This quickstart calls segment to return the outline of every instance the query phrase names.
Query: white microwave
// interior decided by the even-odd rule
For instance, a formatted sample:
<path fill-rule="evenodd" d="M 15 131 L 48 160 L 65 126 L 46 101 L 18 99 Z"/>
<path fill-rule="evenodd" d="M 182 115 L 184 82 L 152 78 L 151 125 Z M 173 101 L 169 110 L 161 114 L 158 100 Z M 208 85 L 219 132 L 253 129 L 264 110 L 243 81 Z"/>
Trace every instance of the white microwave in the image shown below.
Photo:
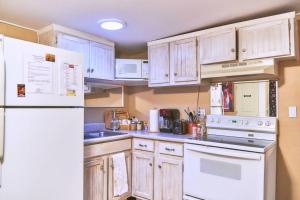
<path fill-rule="evenodd" d="M 147 79 L 149 73 L 148 60 L 134 59 L 116 59 L 116 63 L 115 78 L 118 79 Z"/>

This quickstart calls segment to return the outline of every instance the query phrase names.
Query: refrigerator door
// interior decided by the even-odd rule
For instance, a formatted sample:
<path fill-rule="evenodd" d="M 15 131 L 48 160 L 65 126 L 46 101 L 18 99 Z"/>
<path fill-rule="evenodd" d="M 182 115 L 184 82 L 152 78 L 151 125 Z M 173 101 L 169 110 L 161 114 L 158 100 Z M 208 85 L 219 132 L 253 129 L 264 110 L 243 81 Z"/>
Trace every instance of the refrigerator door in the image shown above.
<path fill-rule="evenodd" d="M 4 161 L 2 165 L 2 184 L 0 190 L 0 199 L 7 200 L 83 200 L 83 150 L 84 146 L 83 139 L 83 108 L 45 108 L 41 109 L 27 108 L 23 109 L 13 108 L 9 108 L 5 110 L 5 144 Z"/>
<path fill-rule="evenodd" d="M 5 102 L 6 106 L 84 106 L 83 80 L 83 56 L 77 53 L 60 49 L 24 41 L 10 38 L 4 36 L 4 53 L 6 82 L 5 87 Z"/>
<path fill-rule="evenodd" d="M 5 67 L 4 60 L 3 43 L 3 37 L 4 36 L 0 35 L 0 107 L 3 106 L 4 106 L 5 92 Z"/>

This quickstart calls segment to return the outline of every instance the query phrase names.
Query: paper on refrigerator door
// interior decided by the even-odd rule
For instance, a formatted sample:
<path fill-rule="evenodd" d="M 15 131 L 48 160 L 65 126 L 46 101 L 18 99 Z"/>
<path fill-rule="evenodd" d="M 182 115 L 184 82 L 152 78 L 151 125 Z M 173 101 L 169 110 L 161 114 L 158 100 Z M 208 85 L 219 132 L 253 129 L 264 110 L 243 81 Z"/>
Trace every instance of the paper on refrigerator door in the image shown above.
<path fill-rule="evenodd" d="M 79 83 L 78 76 L 79 70 L 78 65 L 71 64 L 67 63 L 63 63 L 61 66 L 61 72 L 60 70 L 61 78 L 61 95 L 64 96 L 76 96 L 77 91 L 80 84 Z"/>
<path fill-rule="evenodd" d="M 46 57 L 42 55 L 24 55 L 24 82 L 26 90 L 26 93 L 45 93 L 47 94 L 54 93 L 54 85 L 53 81 L 54 77 L 54 62 L 51 62 L 47 61 Z"/>

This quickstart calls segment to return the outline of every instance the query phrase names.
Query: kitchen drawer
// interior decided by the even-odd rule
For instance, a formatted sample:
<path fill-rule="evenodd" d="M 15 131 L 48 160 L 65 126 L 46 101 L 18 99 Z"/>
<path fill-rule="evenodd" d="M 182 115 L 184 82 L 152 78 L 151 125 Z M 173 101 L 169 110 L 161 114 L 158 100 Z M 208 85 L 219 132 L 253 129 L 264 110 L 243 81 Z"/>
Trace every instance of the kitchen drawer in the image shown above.
<path fill-rule="evenodd" d="M 133 148 L 135 149 L 147 151 L 154 152 L 154 141 L 145 139 L 141 139 L 135 138 L 133 140 Z"/>
<path fill-rule="evenodd" d="M 110 142 L 106 142 L 97 144 L 89 145 L 84 147 L 84 159 L 89 158 L 104 155 L 118 152 L 123 151 L 130 150 L 131 148 L 131 139 L 124 139 L 126 140 L 121 140 Z"/>
<path fill-rule="evenodd" d="M 183 156 L 183 144 L 174 143 L 166 142 L 158 142 L 158 150 L 160 154 L 174 155 L 177 156 Z"/>

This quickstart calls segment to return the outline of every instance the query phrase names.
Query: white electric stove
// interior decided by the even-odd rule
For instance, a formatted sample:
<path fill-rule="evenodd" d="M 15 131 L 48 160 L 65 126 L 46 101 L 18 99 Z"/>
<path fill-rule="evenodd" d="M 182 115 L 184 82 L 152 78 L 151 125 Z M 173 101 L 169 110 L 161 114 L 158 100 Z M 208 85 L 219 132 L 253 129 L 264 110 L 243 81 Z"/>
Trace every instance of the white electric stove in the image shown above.
<path fill-rule="evenodd" d="M 209 115 L 207 118 L 207 136 L 203 136 L 199 138 L 192 138 L 185 146 L 185 151 L 184 162 L 185 166 L 184 175 L 184 200 L 275 200 L 276 164 L 276 153 L 277 119 L 270 117 L 249 117 L 231 116 Z"/>

